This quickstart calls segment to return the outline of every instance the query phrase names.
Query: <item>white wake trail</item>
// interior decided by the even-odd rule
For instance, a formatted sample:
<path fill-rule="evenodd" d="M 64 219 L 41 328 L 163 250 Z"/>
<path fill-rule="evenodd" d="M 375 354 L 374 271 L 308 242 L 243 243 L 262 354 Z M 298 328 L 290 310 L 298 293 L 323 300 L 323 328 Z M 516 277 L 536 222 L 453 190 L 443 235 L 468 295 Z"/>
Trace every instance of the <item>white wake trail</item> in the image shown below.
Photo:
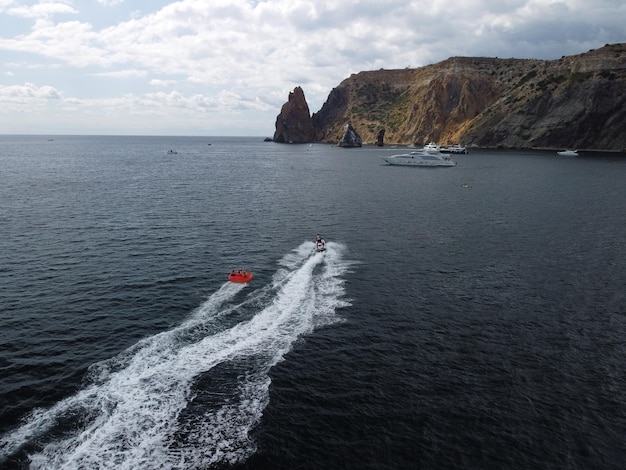
<path fill-rule="evenodd" d="M 47 410 L 35 410 L 22 426 L 0 440 L 0 457 L 13 454 L 21 447 L 54 431 L 60 421 L 74 419 L 76 430 L 44 445 L 41 450 L 31 455 L 32 468 L 113 468 L 117 469 L 202 468 L 218 462 L 233 463 L 242 461 L 254 451 L 254 444 L 248 436 L 249 431 L 260 419 L 269 399 L 269 369 L 283 358 L 297 338 L 310 332 L 317 326 L 338 321 L 336 309 L 349 304 L 344 300 L 343 277 L 351 264 L 343 260 L 341 244 L 329 244 L 326 254 L 311 255 L 313 243 L 305 243 L 282 259 L 272 284 L 259 293 L 259 298 L 275 291 L 251 318 L 220 329 L 226 318 L 237 306 L 226 305 L 241 289 L 242 285 L 226 284 L 178 327 L 143 340 L 115 358 L 91 367 L 92 384 Z M 236 367 L 237 378 L 229 383 L 221 403 L 192 412 L 197 394 L 208 392 L 195 388 L 199 378 L 217 367 Z"/>

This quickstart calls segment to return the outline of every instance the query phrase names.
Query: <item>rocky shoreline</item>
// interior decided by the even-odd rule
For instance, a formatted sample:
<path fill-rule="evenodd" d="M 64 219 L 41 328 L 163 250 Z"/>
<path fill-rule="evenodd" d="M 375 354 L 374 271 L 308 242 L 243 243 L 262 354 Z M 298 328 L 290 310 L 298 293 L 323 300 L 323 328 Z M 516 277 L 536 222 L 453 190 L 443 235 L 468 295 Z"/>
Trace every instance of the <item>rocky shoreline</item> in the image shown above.
<path fill-rule="evenodd" d="M 432 140 L 443 145 L 461 143 L 469 148 L 553 149 L 574 148 L 582 150 L 624 152 L 626 145 L 626 44 L 614 44 L 584 53 L 555 60 L 482 58 L 454 57 L 433 65 L 412 69 L 368 71 L 352 75 L 332 90 L 321 109 L 311 116 L 302 87 L 296 87 L 276 118 L 276 129 L 272 141 L 282 143 L 332 143 L 348 147 L 366 144 L 385 145 L 421 145 Z"/>

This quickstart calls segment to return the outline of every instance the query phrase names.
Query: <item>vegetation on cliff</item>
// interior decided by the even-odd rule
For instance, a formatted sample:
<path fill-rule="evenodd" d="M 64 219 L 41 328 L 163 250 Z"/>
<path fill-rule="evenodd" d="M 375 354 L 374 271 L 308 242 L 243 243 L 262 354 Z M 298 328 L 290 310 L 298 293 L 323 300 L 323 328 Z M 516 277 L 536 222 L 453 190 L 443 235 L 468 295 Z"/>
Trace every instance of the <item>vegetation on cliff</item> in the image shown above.
<path fill-rule="evenodd" d="M 341 139 L 345 124 L 350 123 L 366 143 L 374 143 L 381 129 L 385 129 L 385 143 L 420 144 L 433 140 L 441 144 L 462 143 L 469 146 L 515 148 L 574 148 L 624 150 L 626 146 L 626 44 L 614 44 L 582 54 L 551 60 L 453 57 L 439 63 L 414 69 L 367 71 L 352 75 L 333 90 L 319 112 L 305 119 L 304 127 L 309 133 L 311 123 L 313 131 L 312 141 L 337 143 Z M 288 127 L 299 128 L 295 123 L 287 123 Z"/>

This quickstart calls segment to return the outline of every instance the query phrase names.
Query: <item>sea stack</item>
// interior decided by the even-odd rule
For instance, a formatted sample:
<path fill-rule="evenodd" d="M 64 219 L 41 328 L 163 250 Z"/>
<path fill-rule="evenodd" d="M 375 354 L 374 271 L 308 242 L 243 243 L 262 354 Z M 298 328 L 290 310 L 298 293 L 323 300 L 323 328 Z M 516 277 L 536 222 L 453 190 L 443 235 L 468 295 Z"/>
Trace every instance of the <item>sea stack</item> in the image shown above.
<path fill-rule="evenodd" d="M 296 87 L 293 92 L 289 92 L 288 102 L 283 105 L 280 113 L 276 119 L 276 129 L 274 134 L 273 141 L 279 143 L 308 143 L 314 141 L 314 130 L 308 106 L 303 91 L 301 87 Z"/>
<path fill-rule="evenodd" d="M 360 136 L 352 126 L 349 122 L 344 127 L 344 132 L 342 137 L 338 145 L 340 147 L 350 148 L 355 147 L 362 147 L 362 140 Z"/>

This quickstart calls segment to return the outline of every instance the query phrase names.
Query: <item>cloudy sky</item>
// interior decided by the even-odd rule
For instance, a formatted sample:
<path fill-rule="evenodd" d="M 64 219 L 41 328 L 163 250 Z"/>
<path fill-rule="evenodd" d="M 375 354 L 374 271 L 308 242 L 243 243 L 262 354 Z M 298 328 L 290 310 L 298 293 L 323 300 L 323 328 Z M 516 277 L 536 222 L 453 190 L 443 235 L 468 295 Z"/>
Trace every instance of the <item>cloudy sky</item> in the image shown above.
<path fill-rule="evenodd" d="M 361 71 L 425 66 L 453 56 L 481 56 L 550 59 L 585 52 L 608 43 L 626 42 L 626 4 L 625 0 L 375 0 L 0 0 L 0 134 L 89 134 L 273 136 L 276 115 L 294 87 L 302 86 L 312 113 L 319 110 L 332 89 L 351 74 Z"/>

